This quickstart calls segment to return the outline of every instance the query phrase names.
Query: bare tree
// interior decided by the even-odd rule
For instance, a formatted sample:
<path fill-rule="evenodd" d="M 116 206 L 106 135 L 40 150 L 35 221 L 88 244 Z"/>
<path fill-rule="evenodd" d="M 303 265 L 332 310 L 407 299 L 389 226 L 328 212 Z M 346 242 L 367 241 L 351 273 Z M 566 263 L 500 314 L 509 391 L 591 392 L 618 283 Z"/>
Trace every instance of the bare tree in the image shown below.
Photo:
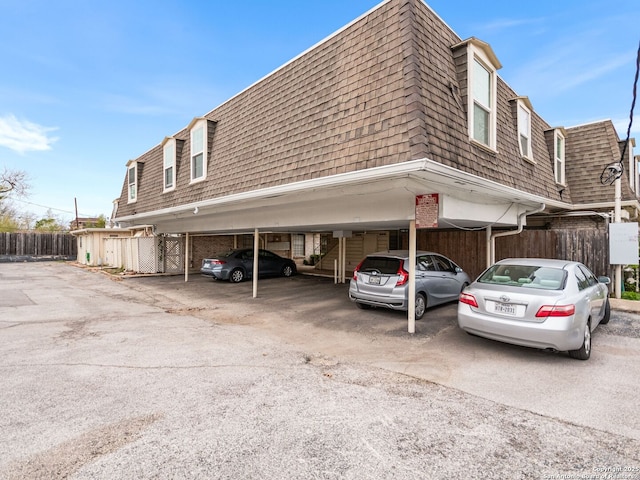
<path fill-rule="evenodd" d="M 28 182 L 29 178 L 26 172 L 17 170 L 10 170 L 5 167 L 0 176 L 0 201 L 1 201 L 11 194 L 18 196 L 25 196 L 29 190 L 30 186 Z"/>

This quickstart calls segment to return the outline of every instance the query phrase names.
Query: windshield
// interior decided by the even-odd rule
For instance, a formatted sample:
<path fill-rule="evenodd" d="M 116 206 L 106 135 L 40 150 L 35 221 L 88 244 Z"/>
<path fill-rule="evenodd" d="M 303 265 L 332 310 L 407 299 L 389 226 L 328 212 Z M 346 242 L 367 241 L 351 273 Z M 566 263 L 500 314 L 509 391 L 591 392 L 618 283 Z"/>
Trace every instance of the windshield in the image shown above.
<path fill-rule="evenodd" d="M 566 271 L 559 268 L 505 264 L 499 264 L 491 267 L 478 279 L 478 283 L 495 284 L 552 290 L 559 290 L 565 287 Z"/>

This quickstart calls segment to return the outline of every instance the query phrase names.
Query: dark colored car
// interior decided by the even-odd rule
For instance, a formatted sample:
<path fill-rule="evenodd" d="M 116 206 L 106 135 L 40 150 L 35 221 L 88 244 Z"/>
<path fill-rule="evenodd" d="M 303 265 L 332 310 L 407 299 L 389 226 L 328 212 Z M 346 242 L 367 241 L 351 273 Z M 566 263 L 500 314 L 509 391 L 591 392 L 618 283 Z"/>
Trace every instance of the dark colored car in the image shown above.
<path fill-rule="evenodd" d="M 252 278 L 254 251 L 252 248 L 234 250 L 214 258 L 204 258 L 200 271 L 202 275 L 209 276 L 219 280 L 228 280 L 235 283 Z M 289 277 L 296 274 L 297 271 L 295 263 L 292 259 L 282 257 L 268 250 L 260 249 L 258 255 L 258 272 L 260 277 L 267 276 L 280 276 Z"/>

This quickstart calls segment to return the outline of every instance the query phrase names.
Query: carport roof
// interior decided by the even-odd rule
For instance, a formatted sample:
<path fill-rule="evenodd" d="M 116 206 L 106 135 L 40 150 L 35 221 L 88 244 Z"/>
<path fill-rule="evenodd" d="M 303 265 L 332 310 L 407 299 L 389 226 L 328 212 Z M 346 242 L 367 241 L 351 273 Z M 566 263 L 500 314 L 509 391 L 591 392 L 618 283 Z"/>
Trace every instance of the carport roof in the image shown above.
<path fill-rule="evenodd" d="M 120 217 L 118 221 L 125 226 L 154 224 L 158 233 L 243 233 L 253 232 L 255 228 L 273 231 L 291 231 L 372 230 L 406 228 L 415 215 L 415 195 L 437 193 L 450 201 L 507 211 L 514 206 L 516 214 L 531 210 L 550 203 L 548 199 L 500 184 L 428 159 L 422 159 L 345 173 L 219 197 L 159 210 Z M 494 226 L 514 226 L 513 215 L 496 216 L 494 223 L 468 216 L 457 218 L 445 218 L 440 210 L 439 227 L 481 228 L 490 224 Z M 552 202 L 556 208 L 571 208 L 568 203 Z"/>

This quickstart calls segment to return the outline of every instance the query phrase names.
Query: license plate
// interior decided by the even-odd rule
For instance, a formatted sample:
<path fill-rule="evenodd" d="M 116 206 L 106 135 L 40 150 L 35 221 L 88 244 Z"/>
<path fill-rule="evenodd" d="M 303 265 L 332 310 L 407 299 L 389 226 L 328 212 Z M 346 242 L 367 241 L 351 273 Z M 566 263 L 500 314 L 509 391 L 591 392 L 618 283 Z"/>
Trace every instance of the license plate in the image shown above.
<path fill-rule="evenodd" d="M 376 276 L 370 276 L 369 278 L 369 282 L 370 284 L 374 284 L 379 285 L 381 280 L 380 281 L 380 277 Z"/>
<path fill-rule="evenodd" d="M 495 313 L 498 313 L 510 315 L 516 315 L 516 305 L 512 304 L 499 303 L 497 302 L 496 301 L 494 309 Z"/>

